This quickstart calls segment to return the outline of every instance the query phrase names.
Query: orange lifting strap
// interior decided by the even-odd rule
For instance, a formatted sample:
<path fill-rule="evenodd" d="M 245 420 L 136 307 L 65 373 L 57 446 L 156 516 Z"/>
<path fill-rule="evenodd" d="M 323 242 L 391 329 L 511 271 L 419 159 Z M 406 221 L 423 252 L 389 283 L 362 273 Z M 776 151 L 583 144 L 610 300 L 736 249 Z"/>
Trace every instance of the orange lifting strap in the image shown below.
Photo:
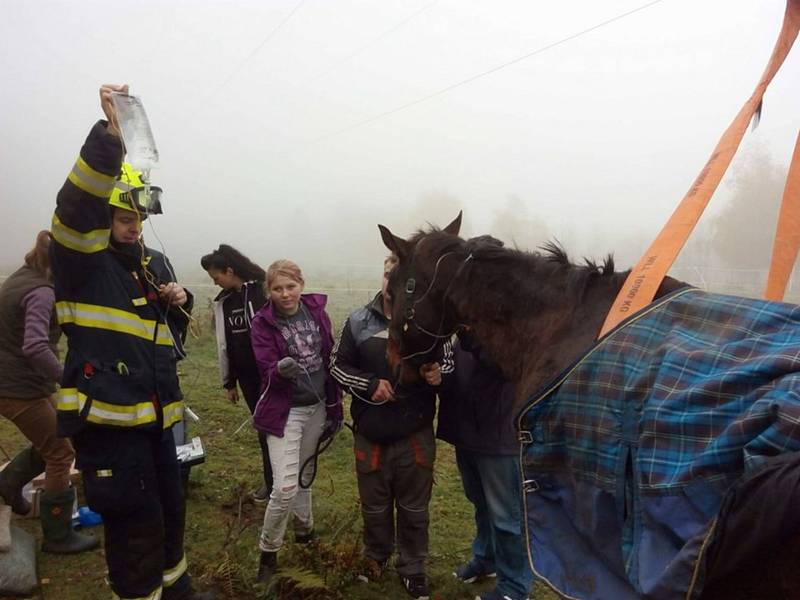
<path fill-rule="evenodd" d="M 800 247 L 800 133 L 796 143 L 785 186 L 774 242 L 769 274 L 764 295 L 765 299 L 777 301 L 783 300 L 786 287 Z"/>
<path fill-rule="evenodd" d="M 740 144 L 748 125 L 760 107 L 766 89 L 788 54 L 798 34 L 800 27 L 800 0 L 787 0 L 783 24 L 768 64 L 755 90 L 724 133 L 706 164 L 681 202 L 655 240 L 630 273 L 613 304 L 598 337 L 602 337 L 627 317 L 643 308 L 652 301 L 660 285 L 699 219 L 722 178 Z M 797 214 L 798 194 L 798 183 L 791 180 L 798 178 L 798 152 L 795 148 L 793 163 L 786 188 L 784 199 L 788 198 L 791 189 L 795 209 L 789 211 L 786 201 L 782 209 L 778 235 L 781 240 L 791 240 L 795 245 L 794 249 L 776 250 L 785 260 L 791 253 L 792 259 L 785 274 L 788 279 L 800 239 L 797 230 L 798 216 L 785 216 L 786 211 Z M 773 269 L 775 273 L 775 287 L 782 290 L 785 286 L 785 281 L 781 284 L 783 270 Z M 780 238 L 781 228 L 795 228 Z"/>

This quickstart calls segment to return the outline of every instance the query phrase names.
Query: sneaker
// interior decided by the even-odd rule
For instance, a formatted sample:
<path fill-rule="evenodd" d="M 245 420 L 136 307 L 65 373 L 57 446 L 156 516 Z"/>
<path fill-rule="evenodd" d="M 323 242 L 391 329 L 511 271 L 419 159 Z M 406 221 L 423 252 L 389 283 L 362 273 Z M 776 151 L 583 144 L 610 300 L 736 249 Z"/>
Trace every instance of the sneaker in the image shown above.
<path fill-rule="evenodd" d="M 490 571 L 483 567 L 474 558 L 468 562 L 458 567 L 454 573 L 453 572 L 454 577 L 463 583 L 470 584 L 486 578 L 496 577 L 496 572 L 492 570 Z"/>
<path fill-rule="evenodd" d="M 408 576 L 400 575 L 400 580 L 404 587 L 411 597 L 420 600 L 429 600 L 430 594 L 427 578 L 424 573 Z"/>
<path fill-rule="evenodd" d="M 508 595 L 504 595 L 496 590 L 491 590 L 475 597 L 475 600 L 518 600 Z M 521 600 L 529 600 L 527 597 Z"/>
<path fill-rule="evenodd" d="M 364 557 L 362 572 L 356 577 L 360 581 L 366 583 L 377 581 L 381 579 L 388 562 L 388 558 L 380 561 L 368 557 Z"/>
<path fill-rule="evenodd" d="M 270 490 L 267 489 L 266 485 L 262 485 L 259 489 L 251 493 L 251 496 L 254 503 L 259 504 L 264 504 L 268 502 L 270 493 Z"/>

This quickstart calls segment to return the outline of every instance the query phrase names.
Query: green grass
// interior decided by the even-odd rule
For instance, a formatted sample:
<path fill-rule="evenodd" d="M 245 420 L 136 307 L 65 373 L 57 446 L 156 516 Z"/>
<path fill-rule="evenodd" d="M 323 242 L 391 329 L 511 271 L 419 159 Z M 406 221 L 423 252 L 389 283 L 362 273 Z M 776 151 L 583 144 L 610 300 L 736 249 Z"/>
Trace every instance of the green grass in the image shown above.
<path fill-rule="evenodd" d="M 190 358 L 181 365 L 182 384 L 188 405 L 201 417 L 201 423 L 191 424 L 189 436 L 201 435 L 206 450 L 206 462 L 192 469 L 187 505 L 186 550 L 191 572 L 198 587 L 214 586 L 220 597 L 248 600 L 257 598 L 379 600 L 408 598 L 392 569 L 387 570 L 381 582 L 366 584 L 355 581 L 360 550 L 361 524 L 350 432 L 344 429 L 320 459 L 317 479 L 314 485 L 314 511 L 319 543 L 306 548 L 291 543 L 291 532 L 278 560 L 285 578 L 280 589 L 265 590 L 254 585 L 259 553 L 257 545 L 264 509 L 246 502 L 247 493 L 259 485 L 260 452 L 255 433 L 249 425 L 234 433 L 249 415 L 243 402 L 235 406 L 228 403 L 218 383 L 216 351 L 207 312 L 199 310 L 202 335 L 186 344 Z M 434 598 L 441 600 L 471 599 L 492 584 L 466 586 L 456 583 L 451 571 L 470 556 L 470 545 L 474 529 L 471 506 L 464 497 L 451 445 L 438 443 L 435 470 L 435 483 L 431 505 L 429 572 Z M 106 600 L 111 594 L 104 582 L 105 566 L 102 551 L 69 557 L 39 553 L 39 573 L 43 598 L 55 600 Z M 6 451 L 14 452 L 24 447 L 27 442 L 8 420 L 0 420 L 0 438 Z M 330 311 L 337 325 L 350 308 L 341 298 Z M 37 520 L 16 518 L 14 522 L 41 537 Z M 533 597 L 539 600 L 554 600 L 558 596 L 537 584 Z M 102 536 L 102 527 L 90 528 L 94 535 Z"/>

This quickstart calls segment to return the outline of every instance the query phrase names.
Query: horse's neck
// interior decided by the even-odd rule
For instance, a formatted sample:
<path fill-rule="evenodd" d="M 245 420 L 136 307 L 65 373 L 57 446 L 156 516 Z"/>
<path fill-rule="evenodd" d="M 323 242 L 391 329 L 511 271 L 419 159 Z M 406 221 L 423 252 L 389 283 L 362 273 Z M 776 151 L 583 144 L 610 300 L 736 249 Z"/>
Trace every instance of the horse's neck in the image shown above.
<path fill-rule="evenodd" d="M 534 309 L 526 310 L 533 283 L 527 278 L 532 276 L 523 272 L 518 276 L 507 279 L 507 290 L 498 290 L 496 311 L 487 311 L 487 304 L 477 300 L 463 304 L 458 310 L 466 323 L 474 328 L 477 337 L 507 378 L 517 383 L 517 396 L 524 399 L 577 359 L 593 344 L 616 294 L 625 278 L 620 274 L 599 278 L 588 286 L 580 299 L 569 298 L 567 292 L 559 293 L 557 284 L 548 295 L 535 294 L 537 303 Z M 466 298 L 480 299 L 482 292 L 480 287 L 486 278 L 473 277 L 475 289 L 467 291 Z M 492 318 L 493 315 L 513 315 L 506 319 Z"/>

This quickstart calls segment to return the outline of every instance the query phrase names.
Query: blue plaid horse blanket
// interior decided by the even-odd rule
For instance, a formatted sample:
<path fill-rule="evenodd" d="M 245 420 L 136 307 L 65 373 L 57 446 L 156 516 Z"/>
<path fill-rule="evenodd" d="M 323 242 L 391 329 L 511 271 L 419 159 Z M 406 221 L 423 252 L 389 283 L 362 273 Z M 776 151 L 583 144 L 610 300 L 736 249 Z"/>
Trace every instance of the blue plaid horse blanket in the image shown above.
<path fill-rule="evenodd" d="M 518 416 L 528 549 L 533 571 L 564 596 L 588 600 L 640 598 L 694 598 L 702 591 L 702 562 L 724 495 L 743 474 L 757 471 L 770 456 L 800 450 L 800 306 L 713 294 L 686 287 L 653 303 L 597 342 L 584 356 L 530 399 Z"/>

